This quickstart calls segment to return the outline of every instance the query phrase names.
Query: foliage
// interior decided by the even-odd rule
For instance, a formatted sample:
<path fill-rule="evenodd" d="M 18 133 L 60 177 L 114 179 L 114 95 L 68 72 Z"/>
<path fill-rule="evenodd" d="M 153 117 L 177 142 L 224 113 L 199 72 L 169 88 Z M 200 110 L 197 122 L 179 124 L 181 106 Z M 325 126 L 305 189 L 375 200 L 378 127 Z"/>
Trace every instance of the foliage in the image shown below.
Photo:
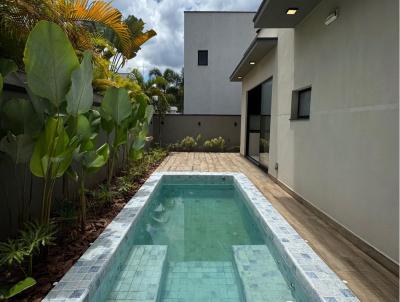
<path fill-rule="evenodd" d="M 195 139 L 193 137 L 187 136 L 184 138 L 183 138 L 179 144 L 179 147 L 184 151 L 192 151 L 197 147 L 197 143 Z"/>
<path fill-rule="evenodd" d="M 269 148 L 269 140 L 264 138 L 260 138 L 260 142 L 261 150 L 259 151 L 264 152 L 268 152 Z"/>
<path fill-rule="evenodd" d="M 220 137 L 213 138 L 206 140 L 202 143 L 203 138 L 201 134 L 198 134 L 195 138 L 188 136 L 185 137 L 180 141 L 176 143 L 169 145 L 169 150 L 174 151 L 185 151 L 190 152 L 195 151 L 220 152 L 225 151 L 225 142 L 224 138 Z"/>
<path fill-rule="evenodd" d="M 108 30 L 114 34 L 120 48 L 124 55 L 128 57 L 135 49 L 146 41 L 143 37 L 133 35 L 128 24 L 124 21 L 121 13 L 108 2 L 100 0 L 92 1 L 84 0 L 5 0 L 1 3 L 0 16 L 0 27 L 1 31 L 0 40 L 6 42 L 1 44 L 0 49 L 4 54 L 8 54 L 13 57 L 12 51 L 22 49 L 27 37 L 29 33 L 40 20 L 46 20 L 57 24 L 66 33 L 74 48 L 79 51 L 83 51 L 89 49 L 96 50 L 95 44 L 96 38 L 103 32 L 94 30 L 96 25 Z M 22 54 L 19 53 L 15 58 L 18 62 Z M 11 44 L 13 47 L 6 49 Z"/>
<path fill-rule="evenodd" d="M 97 207 L 103 207 L 109 205 L 113 198 L 117 196 L 118 192 L 115 191 L 111 189 L 108 185 L 104 184 L 100 184 L 96 189 L 91 192 L 91 195 L 95 202 L 88 205 L 92 208 Z"/>
<path fill-rule="evenodd" d="M 88 114 L 89 119 L 85 116 L 78 117 L 78 124 L 81 119 L 86 125 L 84 133 L 78 132 L 80 147 L 74 151 L 72 164 L 69 169 L 69 173 L 79 186 L 79 217 L 81 228 L 84 229 L 86 221 L 86 196 L 85 198 L 86 191 L 85 184 L 87 175 L 96 172 L 107 163 L 109 156 L 109 146 L 107 143 L 102 145 L 98 148 L 96 148 L 96 139 L 98 134 L 100 123 L 100 114 L 95 110 L 90 110 Z"/>
<path fill-rule="evenodd" d="M 33 272 L 33 257 L 41 252 L 39 251 L 44 247 L 54 244 L 56 231 L 53 223 L 46 224 L 42 224 L 35 222 L 26 222 L 23 228 L 21 229 L 17 238 L 8 240 L 0 243 L 0 267 L 8 267 L 10 268 L 17 267 L 22 271 L 26 278 L 9 286 L 4 286 L 0 287 L 0 299 L 6 299 L 10 298 L 35 285 L 37 281 L 31 277 Z"/>
<path fill-rule="evenodd" d="M 53 223 L 46 224 L 42 224 L 35 222 L 26 222 L 21 230 L 20 229 L 19 236 L 15 239 L 9 239 L 6 241 L 0 243 L 0 266 L 18 266 L 26 276 L 32 276 L 32 268 L 33 256 L 39 253 L 41 248 L 48 246 L 53 244 L 55 239 L 55 227 Z M 27 263 L 27 270 L 25 270 L 23 266 L 25 260 Z"/>
<path fill-rule="evenodd" d="M 121 146 L 127 145 L 128 153 L 134 157 L 139 156 L 146 140 L 147 127 L 152 115 L 152 107 L 147 105 L 147 99 L 138 92 L 130 94 L 124 88 L 111 88 L 107 90 L 100 112 L 91 109 L 93 101 L 92 76 L 93 78 L 92 55 L 88 52 L 83 52 L 81 63 L 63 30 L 55 24 L 47 21 L 39 21 L 29 35 L 24 52 L 24 60 L 31 101 L 23 100 L 8 100 L 1 112 L 1 128 L 8 134 L 0 140 L 0 150 L 8 154 L 16 164 L 30 162 L 30 170 L 34 176 L 43 178 L 44 184 L 40 221 L 47 224 L 50 220 L 53 191 L 56 179 L 64 175 L 66 171 L 78 182 L 80 194 L 80 220 L 83 228 L 86 210 L 85 192 L 85 178 L 87 174 L 95 172 L 107 163 L 110 154 L 111 160 L 109 172 L 109 180 L 113 176 L 114 164 Z M 113 144 L 96 147 L 96 139 L 101 124 L 106 132 L 114 137 Z M 131 80 L 128 84 L 132 89 L 137 86 Z M 0 64 L 0 66 L 10 66 L 10 64 Z"/>
<path fill-rule="evenodd" d="M 129 49 L 124 49 L 124 45 L 120 43 L 120 39 L 117 38 L 116 32 L 104 27 L 103 28 L 102 34 L 107 41 L 112 45 L 115 52 L 115 54 L 112 59 L 110 68 L 112 72 L 118 72 L 120 68 L 124 66 L 127 60 L 134 58 L 138 54 L 136 53 L 140 50 L 140 46 L 156 35 L 156 31 L 151 30 L 144 32 L 144 26 L 145 24 L 142 19 L 137 19 L 135 16 L 131 15 L 122 21 L 128 28 L 131 36 L 130 39 Z"/>
<path fill-rule="evenodd" d="M 220 137 L 209 139 L 211 140 L 206 140 L 203 145 L 206 150 L 211 151 L 224 151 L 225 145 L 225 141 L 220 135 Z"/>
<path fill-rule="evenodd" d="M 26 277 L 26 278 L 8 287 L 0 287 L 0 299 L 8 299 L 13 297 L 22 292 L 35 285 L 36 285 L 36 280 L 31 277 Z"/>

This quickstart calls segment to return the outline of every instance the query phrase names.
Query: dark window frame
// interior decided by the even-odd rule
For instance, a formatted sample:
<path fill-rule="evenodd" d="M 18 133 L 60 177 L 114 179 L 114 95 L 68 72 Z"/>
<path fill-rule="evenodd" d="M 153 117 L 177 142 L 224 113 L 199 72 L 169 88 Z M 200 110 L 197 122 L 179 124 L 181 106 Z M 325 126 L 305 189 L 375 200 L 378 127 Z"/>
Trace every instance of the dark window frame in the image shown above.
<path fill-rule="evenodd" d="M 208 50 L 198 50 L 198 66 L 208 66 Z M 201 58 L 201 54 L 206 54 L 205 58 L 203 57 L 202 59 L 205 59 L 205 62 L 202 61 Z"/>
<path fill-rule="evenodd" d="M 311 111 L 311 102 L 312 88 L 311 86 L 307 86 L 293 91 L 292 94 L 292 100 L 291 115 L 290 120 L 308 120 L 310 119 Z M 308 91 L 310 92 L 310 97 L 308 113 L 307 115 L 300 115 L 299 116 L 301 103 L 300 102 L 300 95 L 305 92 L 309 92 Z"/>

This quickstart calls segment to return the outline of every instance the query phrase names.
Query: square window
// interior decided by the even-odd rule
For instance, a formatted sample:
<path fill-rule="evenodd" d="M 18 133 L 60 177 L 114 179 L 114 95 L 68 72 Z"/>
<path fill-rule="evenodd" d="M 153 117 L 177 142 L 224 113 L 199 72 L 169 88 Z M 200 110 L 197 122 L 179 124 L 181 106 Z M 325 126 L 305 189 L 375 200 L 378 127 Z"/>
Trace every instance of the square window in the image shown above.
<path fill-rule="evenodd" d="M 311 92 L 311 87 L 303 89 L 294 91 L 293 90 L 292 101 L 292 111 L 291 118 L 292 120 L 301 119 L 308 119 L 310 118 L 310 114 Z"/>
<path fill-rule="evenodd" d="M 198 53 L 198 65 L 201 66 L 207 66 L 208 64 L 208 50 L 199 50 Z"/>

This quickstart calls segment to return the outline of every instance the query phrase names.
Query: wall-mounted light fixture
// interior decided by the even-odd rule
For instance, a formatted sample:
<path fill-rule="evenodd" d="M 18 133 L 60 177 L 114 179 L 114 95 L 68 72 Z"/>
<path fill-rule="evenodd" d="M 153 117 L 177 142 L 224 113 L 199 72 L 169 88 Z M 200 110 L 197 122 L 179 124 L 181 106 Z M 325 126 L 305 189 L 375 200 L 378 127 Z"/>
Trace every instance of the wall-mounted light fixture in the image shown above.
<path fill-rule="evenodd" d="M 327 16 L 324 23 L 325 23 L 326 27 L 327 26 L 334 22 L 338 17 L 339 13 L 339 9 L 337 8 Z"/>
<path fill-rule="evenodd" d="M 242 76 L 238 76 L 237 79 L 240 79 L 238 80 L 242 79 Z"/>
<path fill-rule="evenodd" d="M 255 65 L 255 61 L 250 61 L 249 64 L 251 65 Z"/>
<path fill-rule="evenodd" d="M 298 12 L 298 8 L 289 8 L 286 10 L 286 14 L 289 15 L 294 15 Z"/>

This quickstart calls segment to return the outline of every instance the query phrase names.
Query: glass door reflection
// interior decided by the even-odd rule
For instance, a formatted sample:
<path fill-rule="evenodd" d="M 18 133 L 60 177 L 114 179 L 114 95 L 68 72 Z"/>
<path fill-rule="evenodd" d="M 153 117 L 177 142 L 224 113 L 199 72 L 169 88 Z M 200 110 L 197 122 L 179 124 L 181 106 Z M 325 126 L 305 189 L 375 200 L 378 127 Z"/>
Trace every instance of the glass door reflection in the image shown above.
<path fill-rule="evenodd" d="M 248 99 L 247 114 L 247 145 L 246 154 L 248 158 L 260 165 L 268 169 L 269 161 L 269 153 L 270 131 L 271 113 L 272 91 L 272 79 L 268 80 L 249 91 L 247 95 Z"/>

